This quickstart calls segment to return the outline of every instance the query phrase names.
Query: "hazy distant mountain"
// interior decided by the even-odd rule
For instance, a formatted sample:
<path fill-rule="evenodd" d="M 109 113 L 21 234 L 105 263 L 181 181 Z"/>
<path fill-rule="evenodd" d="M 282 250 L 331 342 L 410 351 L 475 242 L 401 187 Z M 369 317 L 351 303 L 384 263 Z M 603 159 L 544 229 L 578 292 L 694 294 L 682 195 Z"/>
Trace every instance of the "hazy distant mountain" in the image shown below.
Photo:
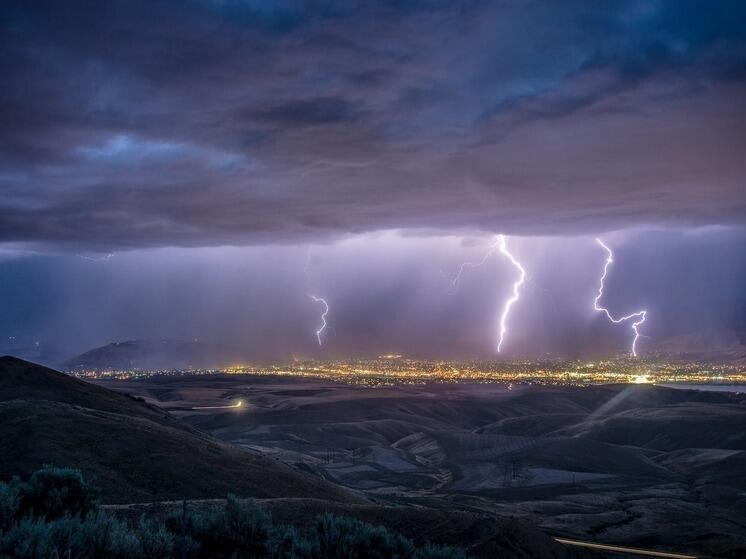
<path fill-rule="evenodd" d="M 102 487 L 104 502 L 133 502 L 169 499 L 223 497 L 229 493 L 260 497 L 310 497 L 349 502 L 358 500 L 353 494 L 312 475 L 301 473 L 277 461 L 240 451 L 189 427 L 168 413 L 139 399 L 96 386 L 32 363 L 8 356 L 0 358 L 0 479 L 7 479 L 14 475 L 27 476 L 46 464 L 79 468 Z"/>
<path fill-rule="evenodd" d="M 708 360 L 742 362 L 746 362 L 746 331 L 717 331 L 695 332 L 658 341 L 652 340 L 646 340 L 646 353 L 672 357 Z"/>
<path fill-rule="evenodd" d="M 239 359 L 237 350 L 222 345 L 198 341 L 150 340 L 132 340 L 112 343 L 90 350 L 66 361 L 63 365 L 69 370 L 94 370 L 113 369 L 117 370 L 136 369 L 154 370 L 173 369 L 215 368 L 225 366 L 235 362 Z"/>

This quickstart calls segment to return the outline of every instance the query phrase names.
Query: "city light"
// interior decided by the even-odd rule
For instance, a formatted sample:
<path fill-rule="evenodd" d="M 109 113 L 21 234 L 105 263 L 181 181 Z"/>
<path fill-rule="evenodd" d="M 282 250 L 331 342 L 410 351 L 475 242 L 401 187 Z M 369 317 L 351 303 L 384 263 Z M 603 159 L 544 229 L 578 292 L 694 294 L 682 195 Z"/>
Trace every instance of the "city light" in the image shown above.
<path fill-rule="evenodd" d="M 397 355 L 384 355 L 377 358 L 322 361 L 312 360 L 265 366 L 243 364 L 217 369 L 179 370 L 102 370 L 76 371 L 70 374 L 87 379 L 110 379 L 125 380 L 146 378 L 155 376 L 222 375 L 284 376 L 313 378 L 371 387 L 434 383 L 497 383 L 517 385 L 587 386 L 605 384 L 631 384 L 746 385 L 746 366 L 739 364 L 704 364 L 700 362 L 671 361 L 661 358 L 639 358 L 621 357 L 599 360 L 564 360 L 462 361 L 412 359 Z M 246 405 L 240 400 L 220 408 L 240 408 Z"/>

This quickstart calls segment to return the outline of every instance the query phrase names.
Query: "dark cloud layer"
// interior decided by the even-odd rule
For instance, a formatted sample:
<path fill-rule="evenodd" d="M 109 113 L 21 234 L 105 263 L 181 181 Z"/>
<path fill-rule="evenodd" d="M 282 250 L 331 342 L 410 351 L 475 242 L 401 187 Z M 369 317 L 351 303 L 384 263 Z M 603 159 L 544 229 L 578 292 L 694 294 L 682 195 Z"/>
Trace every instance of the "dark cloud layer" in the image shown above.
<path fill-rule="evenodd" d="M 101 250 L 155 246 L 284 242 L 389 228 L 450 230 L 468 228 L 523 234 L 571 234 L 640 226 L 687 226 L 742 223 L 746 214 L 746 4 L 737 1 L 491 2 L 381 2 L 155 1 L 139 2 L 5 2 L 0 10 L 0 190 L 0 240 Z"/>

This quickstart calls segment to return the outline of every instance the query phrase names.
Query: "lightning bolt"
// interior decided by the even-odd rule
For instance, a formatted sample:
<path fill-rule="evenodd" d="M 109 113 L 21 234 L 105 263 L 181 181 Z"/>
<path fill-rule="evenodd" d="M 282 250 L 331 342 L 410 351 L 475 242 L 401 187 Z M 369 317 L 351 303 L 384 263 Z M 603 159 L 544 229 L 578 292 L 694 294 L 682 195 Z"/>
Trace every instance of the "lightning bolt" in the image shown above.
<path fill-rule="evenodd" d="M 499 247 L 499 251 L 509 259 L 512 264 L 520 273 L 519 278 L 513 285 L 513 294 L 504 306 L 500 321 L 500 331 L 499 340 L 497 348 L 498 354 L 501 350 L 502 346 L 507 330 L 507 319 L 512 305 L 517 302 L 520 296 L 520 288 L 526 280 L 526 274 L 525 270 L 509 251 L 508 251 L 504 235 L 499 235 L 496 245 Z"/>
<path fill-rule="evenodd" d="M 324 298 L 313 295 L 308 296 L 315 302 L 320 303 L 324 306 L 324 311 L 322 312 L 321 317 L 322 324 L 320 328 L 316 331 L 316 336 L 319 344 L 321 347 L 322 343 L 321 335 L 327 327 L 326 317 L 329 311 L 329 307 L 327 302 Z"/>
<path fill-rule="evenodd" d="M 455 290 L 462 275 L 467 268 L 469 269 L 483 266 L 492 254 L 499 250 L 500 238 L 498 237 L 490 247 L 489 250 L 485 253 L 482 259 L 477 262 L 465 262 L 461 264 L 456 274 L 453 278 L 449 278 L 454 289 Z"/>
<path fill-rule="evenodd" d="M 601 239 L 595 238 L 596 242 L 607 252 L 607 256 L 600 281 L 598 292 L 594 302 L 594 309 L 598 312 L 603 312 L 612 323 L 618 324 L 634 318 L 632 325 L 632 329 L 635 335 L 631 347 L 631 352 L 632 356 L 637 357 L 636 344 L 640 335 L 638 328 L 645 322 L 647 311 L 643 310 L 615 319 L 611 314 L 608 309 L 599 305 L 599 302 L 603 295 L 604 283 L 607 276 L 608 270 L 613 261 L 613 252 Z"/>

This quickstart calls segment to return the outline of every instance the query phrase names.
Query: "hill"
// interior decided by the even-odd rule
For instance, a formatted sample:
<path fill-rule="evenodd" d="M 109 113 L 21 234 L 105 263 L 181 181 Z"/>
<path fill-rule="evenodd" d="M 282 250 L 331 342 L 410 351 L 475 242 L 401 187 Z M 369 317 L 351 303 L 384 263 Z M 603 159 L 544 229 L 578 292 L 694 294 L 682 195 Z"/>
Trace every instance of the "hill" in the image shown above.
<path fill-rule="evenodd" d="M 1 357 L 0 362 L 0 436 L 4 450 L 0 455 L 0 479 L 7 479 L 14 475 L 27 476 L 45 464 L 75 467 L 102 489 L 102 499 L 107 508 L 123 515 L 152 516 L 158 511 L 172 512 L 182 498 L 190 500 L 190 509 L 206 506 L 230 493 L 245 497 L 259 498 L 278 521 L 302 525 L 324 511 L 348 515 L 400 532 L 422 545 L 427 541 L 466 546 L 473 557 L 492 557 L 502 553 L 512 557 L 570 558 L 576 555 L 536 529 L 518 522 L 481 514 L 432 509 L 422 506 L 383 506 L 359 497 L 357 493 L 331 483 L 314 474 L 300 472 L 278 461 L 237 449 L 184 424 L 174 416 L 137 398 L 84 382 L 59 372 L 12 357 Z M 226 415 L 241 414 L 245 410 L 231 409 Z"/>
<path fill-rule="evenodd" d="M 315 476 L 299 472 L 274 460 L 240 451 L 187 426 L 169 414 L 137 399 L 86 383 L 63 374 L 13 357 L 1 357 L 0 362 L 0 438 L 3 442 L 3 451 L 0 455 L 0 478 L 6 479 L 13 475 L 28 475 L 45 464 L 78 467 L 101 486 L 103 502 L 125 502 L 224 496 L 230 492 L 244 496 L 265 497 L 311 497 L 347 502 L 359 501 L 356 496 Z"/>
<path fill-rule="evenodd" d="M 728 391 L 719 392 L 646 385 L 610 385 L 581 387 L 440 383 L 373 387 L 353 386 L 324 379 L 230 375 L 194 377 L 154 377 L 140 381 L 101 381 L 106 386 L 134 393 L 167 408 L 190 424 L 242 447 L 275 456 L 389 504 L 406 504 L 448 511 L 460 510 L 513 518 L 523 526 L 531 524 L 552 534 L 574 539 L 691 554 L 702 557 L 745 557 L 743 468 L 746 461 L 746 395 Z M 371 510 L 368 518 L 366 505 L 349 508 L 371 522 L 395 521 L 404 533 L 404 512 Z M 219 405 L 239 398 L 249 404 L 253 413 L 233 417 L 222 410 L 194 411 L 194 407 Z"/>
<path fill-rule="evenodd" d="M 228 365 L 239 359 L 239 351 L 225 346 L 198 341 L 150 340 L 132 340 L 121 342 L 115 342 L 89 350 L 64 362 L 62 366 L 68 370 L 127 370 L 132 369 L 155 370 L 215 368 Z"/>
<path fill-rule="evenodd" d="M 746 364 L 746 330 L 742 329 L 735 330 L 699 331 L 672 337 L 652 342 L 646 347 L 646 355 L 651 356 L 662 357 L 666 359 L 696 360 L 702 361 Z"/>
<path fill-rule="evenodd" d="M 140 417 L 161 423 L 181 423 L 158 407 L 147 404 L 140 399 L 106 389 L 53 370 L 43 366 L 10 356 L 0 357 L 0 401 L 23 400 L 31 401 L 42 400 L 136 417 Z"/>

